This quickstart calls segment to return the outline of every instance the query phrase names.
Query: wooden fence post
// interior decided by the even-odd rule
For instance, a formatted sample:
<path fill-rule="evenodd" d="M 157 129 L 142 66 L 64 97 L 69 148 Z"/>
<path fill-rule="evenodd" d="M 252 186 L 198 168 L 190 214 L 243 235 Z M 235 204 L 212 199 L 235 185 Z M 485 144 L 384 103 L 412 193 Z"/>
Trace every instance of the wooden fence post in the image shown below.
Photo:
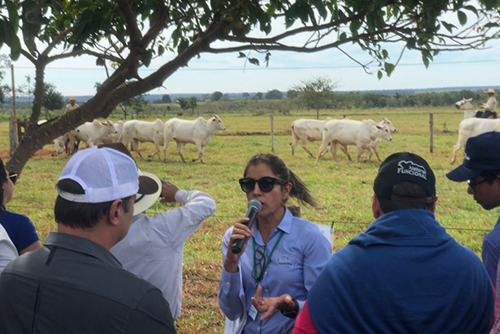
<path fill-rule="evenodd" d="M 433 153 L 433 114 L 429 114 L 430 118 L 429 120 L 430 128 L 430 153 Z"/>
<path fill-rule="evenodd" d="M 273 117 L 271 114 L 270 118 L 271 128 L 271 148 L 273 154 L 274 152 L 274 130 Z"/>
<path fill-rule="evenodd" d="M 13 110 L 11 119 L 9 123 L 9 128 L 10 150 L 10 155 L 11 157 L 18 144 L 18 132 L 17 123 L 16 104 L 15 89 L 14 70 L 14 66 L 15 65 L 11 64 L 12 87 L 12 96 Z"/>

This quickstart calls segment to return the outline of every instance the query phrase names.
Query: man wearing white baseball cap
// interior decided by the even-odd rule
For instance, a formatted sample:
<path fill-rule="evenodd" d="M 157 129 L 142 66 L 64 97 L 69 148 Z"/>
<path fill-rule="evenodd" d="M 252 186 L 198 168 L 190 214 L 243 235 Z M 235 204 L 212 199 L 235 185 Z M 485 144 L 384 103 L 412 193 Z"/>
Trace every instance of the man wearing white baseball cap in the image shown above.
<path fill-rule="evenodd" d="M 138 173 L 135 162 L 128 156 L 114 149 L 94 147 L 77 153 L 69 160 L 57 182 L 58 195 L 54 209 L 55 219 L 58 225 L 58 232 L 50 232 L 42 248 L 24 255 L 13 261 L 5 268 L 0 278 L 0 333 L 11 334 L 36 333 L 176 333 L 168 303 L 157 288 L 123 269 L 118 260 L 108 250 L 125 237 L 130 227 L 134 208 L 134 200 L 137 193 L 151 194 L 152 190 L 146 189 L 145 182 L 139 181 Z"/>

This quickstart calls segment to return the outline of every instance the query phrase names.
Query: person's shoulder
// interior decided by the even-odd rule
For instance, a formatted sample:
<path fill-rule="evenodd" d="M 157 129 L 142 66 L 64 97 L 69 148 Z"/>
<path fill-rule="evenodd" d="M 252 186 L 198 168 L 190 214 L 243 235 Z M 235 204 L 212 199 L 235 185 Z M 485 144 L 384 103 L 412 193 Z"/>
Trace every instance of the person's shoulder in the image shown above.
<path fill-rule="evenodd" d="M 155 286 L 147 281 L 122 268 L 113 268 L 108 277 L 109 277 L 112 283 L 116 290 L 115 292 L 123 293 L 123 291 L 127 291 L 128 298 L 123 296 L 124 298 L 128 300 L 128 303 L 133 303 L 141 299 L 145 295 L 151 293 L 157 293 L 162 294 L 160 290 Z"/>
<path fill-rule="evenodd" d="M 0 221 L 2 224 L 7 223 L 13 223 L 18 224 L 31 223 L 31 220 L 26 216 L 22 214 L 15 213 L 8 211 L 4 211 L 0 217 Z"/>
<path fill-rule="evenodd" d="M 492 230 L 486 234 L 485 239 L 486 240 L 491 240 L 500 241 L 500 217 Z"/>
<path fill-rule="evenodd" d="M 292 227 L 306 233 L 317 233 L 321 234 L 321 232 L 316 224 L 308 220 L 296 217 L 292 217 Z"/>

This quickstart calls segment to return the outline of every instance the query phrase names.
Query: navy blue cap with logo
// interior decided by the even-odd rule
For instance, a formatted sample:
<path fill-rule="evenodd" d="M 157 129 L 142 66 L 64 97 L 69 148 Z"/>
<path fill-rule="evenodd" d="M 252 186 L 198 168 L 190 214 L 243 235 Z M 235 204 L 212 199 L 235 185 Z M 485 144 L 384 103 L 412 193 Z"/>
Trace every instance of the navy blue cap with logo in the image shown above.
<path fill-rule="evenodd" d="M 463 164 L 445 175 L 451 180 L 458 182 L 463 182 L 474 178 L 485 171 L 495 171 L 500 170 L 500 132 L 488 132 L 477 136 L 469 138 L 466 144 Z"/>
<path fill-rule="evenodd" d="M 415 154 L 407 152 L 399 152 L 392 155 L 385 159 L 381 165 L 374 182 L 373 189 L 377 197 L 387 199 L 414 202 L 432 203 L 435 199 L 436 192 L 435 183 L 435 177 L 433 172 L 427 162 L 421 157 Z M 411 182 L 420 186 L 425 192 L 426 197 L 420 198 L 404 197 L 393 195 L 393 187 L 402 182 Z"/>

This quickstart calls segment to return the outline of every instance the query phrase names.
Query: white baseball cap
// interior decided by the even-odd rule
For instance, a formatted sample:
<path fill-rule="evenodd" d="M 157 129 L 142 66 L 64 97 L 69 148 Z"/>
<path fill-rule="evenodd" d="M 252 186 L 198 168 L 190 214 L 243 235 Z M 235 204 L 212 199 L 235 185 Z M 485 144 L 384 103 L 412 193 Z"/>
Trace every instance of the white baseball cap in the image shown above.
<path fill-rule="evenodd" d="M 83 188 L 85 194 L 75 194 L 64 191 L 58 188 L 58 195 L 71 202 L 86 203 L 100 203 L 112 201 L 117 199 L 129 197 L 138 193 L 140 186 L 137 167 L 133 159 L 125 154 L 111 148 L 99 148 L 96 146 L 79 152 L 74 155 L 70 159 L 63 170 L 57 182 L 68 179 L 75 181 Z M 143 193 L 150 193 L 150 191 L 142 190 Z"/>

